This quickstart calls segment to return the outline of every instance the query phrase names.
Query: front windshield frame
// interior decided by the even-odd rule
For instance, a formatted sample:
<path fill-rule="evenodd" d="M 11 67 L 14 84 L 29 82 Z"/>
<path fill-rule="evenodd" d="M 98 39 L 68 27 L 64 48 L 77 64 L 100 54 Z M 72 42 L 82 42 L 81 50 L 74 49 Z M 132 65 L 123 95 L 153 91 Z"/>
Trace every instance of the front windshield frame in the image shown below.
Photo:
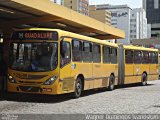
<path fill-rule="evenodd" d="M 58 65 L 58 42 L 12 42 L 10 45 L 10 52 L 9 50 L 10 55 L 9 64 L 9 68 L 13 70 L 25 72 L 45 72 L 52 71 L 56 69 Z M 40 56 L 44 58 L 39 58 L 35 55 L 38 55 Z M 39 61 L 39 64 L 35 62 L 33 61 L 35 60 Z M 40 55 L 43 51 L 43 56 Z M 42 49 L 46 47 L 47 50 Z M 15 46 L 14 50 L 13 47 L 13 46 Z M 38 66 L 36 69 L 36 65 Z M 48 52 L 45 51 L 49 50 L 48 51 Z M 47 45 L 49 46 L 46 46 Z M 22 48 L 19 48 L 20 47 Z M 47 57 L 44 57 L 45 56 Z"/>

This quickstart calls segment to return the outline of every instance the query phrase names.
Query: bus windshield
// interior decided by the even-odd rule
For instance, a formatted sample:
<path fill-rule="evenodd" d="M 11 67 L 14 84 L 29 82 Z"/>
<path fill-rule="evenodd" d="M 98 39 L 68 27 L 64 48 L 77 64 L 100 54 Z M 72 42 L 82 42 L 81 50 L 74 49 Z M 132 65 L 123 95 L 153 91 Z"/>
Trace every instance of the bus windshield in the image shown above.
<path fill-rule="evenodd" d="M 37 72 L 42 72 L 55 70 L 58 64 L 58 44 L 56 43 L 11 43 L 10 50 L 10 58 L 9 67 L 14 70 L 22 71 L 27 72 L 33 72 L 31 71 Z"/>

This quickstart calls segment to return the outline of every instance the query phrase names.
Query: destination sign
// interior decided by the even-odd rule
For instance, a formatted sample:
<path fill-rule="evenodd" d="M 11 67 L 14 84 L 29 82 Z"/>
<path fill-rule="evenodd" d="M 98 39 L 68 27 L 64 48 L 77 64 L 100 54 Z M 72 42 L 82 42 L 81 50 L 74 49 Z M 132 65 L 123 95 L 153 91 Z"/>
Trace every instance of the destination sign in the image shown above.
<path fill-rule="evenodd" d="M 58 33 L 57 32 L 49 31 L 19 31 L 17 32 L 13 32 L 12 37 L 11 39 L 14 40 L 58 40 Z"/>

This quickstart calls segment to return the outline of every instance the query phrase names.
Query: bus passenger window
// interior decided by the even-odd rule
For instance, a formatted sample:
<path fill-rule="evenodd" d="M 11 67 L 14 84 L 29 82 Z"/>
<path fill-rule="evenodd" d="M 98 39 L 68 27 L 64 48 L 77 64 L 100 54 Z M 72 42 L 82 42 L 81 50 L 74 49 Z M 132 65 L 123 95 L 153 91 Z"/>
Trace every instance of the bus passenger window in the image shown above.
<path fill-rule="evenodd" d="M 100 63 L 101 61 L 101 56 L 100 45 L 98 45 L 94 44 L 93 47 L 93 62 L 96 63 Z"/>
<path fill-rule="evenodd" d="M 111 48 L 111 53 L 110 54 L 111 58 L 111 62 L 112 64 L 116 64 L 117 62 L 117 49 L 115 48 Z"/>
<path fill-rule="evenodd" d="M 126 50 L 125 53 L 125 60 L 127 64 L 133 64 L 133 51 L 131 50 Z"/>
<path fill-rule="evenodd" d="M 141 51 L 134 51 L 134 63 L 137 64 L 141 64 L 141 62 L 142 56 Z"/>
<path fill-rule="evenodd" d="M 154 56 L 153 60 L 154 58 L 153 62 L 154 64 L 158 64 L 158 55 L 155 51 L 154 54 Z"/>
<path fill-rule="evenodd" d="M 78 60 L 78 62 L 82 61 L 82 42 L 80 41 L 77 40 L 79 39 L 73 39 L 72 44 L 72 57 L 73 61 L 77 62 Z"/>
<path fill-rule="evenodd" d="M 103 49 L 103 63 L 110 63 L 111 61 L 111 57 L 110 59 L 111 56 L 110 55 L 111 51 L 110 53 L 110 47 L 106 46 L 104 46 Z"/>
<path fill-rule="evenodd" d="M 142 54 L 143 54 L 142 59 L 142 63 L 144 64 L 148 64 L 149 62 L 149 53 L 147 51 L 143 51 Z"/>
<path fill-rule="evenodd" d="M 64 42 L 64 40 L 61 44 L 61 53 L 60 51 L 61 55 L 60 57 L 61 61 L 61 67 L 62 67 L 68 64 L 68 62 L 69 64 L 71 60 L 70 47 L 70 43 L 68 42 Z"/>
<path fill-rule="evenodd" d="M 88 42 L 84 42 L 83 45 L 83 61 L 86 62 L 92 62 L 92 44 Z"/>
<path fill-rule="evenodd" d="M 151 52 L 149 56 L 149 60 L 151 64 L 158 64 L 158 54 L 154 52 Z"/>

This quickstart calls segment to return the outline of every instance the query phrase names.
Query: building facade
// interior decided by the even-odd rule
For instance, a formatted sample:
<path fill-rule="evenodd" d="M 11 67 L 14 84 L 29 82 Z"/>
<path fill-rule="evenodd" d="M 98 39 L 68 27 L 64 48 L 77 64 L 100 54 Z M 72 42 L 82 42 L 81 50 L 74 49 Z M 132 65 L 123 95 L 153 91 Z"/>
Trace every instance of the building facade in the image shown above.
<path fill-rule="evenodd" d="M 111 23 L 114 27 L 124 30 L 126 37 L 125 35 L 125 39 L 120 39 L 116 40 L 117 43 L 130 44 L 130 20 L 131 8 L 126 5 L 111 5 L 105 4 L 103 5 L 97 5 L 97 10 L 107 10 L 111 12 Z"/>
<path fill-rule="evenodd" d="M 145 9 L 141 8 L 132 9 L 126 5 L 113 5 L 105 4 L 103 5 L 97 5 L 96 8 L 97 12 L 99 10 L 107 10 L 111 12 L 111 24 L 115 27 L 124 30 L 126 35 L 125 39 L 121 39 L 115 40 L 118 42 L 116 43 L 130 44 L 130 41 L 133 39 L 143 39 L 147 38 L 147 21 Z M 99 15 L 97 19 L 97 20 L 100 19 Z"/>
<path fill-rule="evenodd" d="M 89 15 L 89 0 L 62 0 L 65 2 L 63 2 L 65 7 L 72 9 L 75 11 L 76 11 L 87 16 Z"/>
<path fill-rule="evenodd" d="M 111 25 L 111 12 L 107 10 L 97 10 L 97 9 L 96 5 L 90 5 L 89 8 L 89 16 L 95 19 L 104 23 L 108 25 Z"/>
<path fill-rule="evenodd" d="M 63 5 L 64 3 L 64 1 L 62 0 L 51 0 L 51 1 L 60 5 Z"/>
<path fill-rule="evenodd" d="M 147 38 L 151 38 L 151 24 L 147 24 Z"/>
<path fill-rule="evenodd" d="M 139 17 L 140 17 L 139 13 L 135 11 L 131 11 L 131 15 L 130 24 L 130 37 L 131 41 L 133 39 L 139 39 L 140 35 L 140 28 L 139 30 L 140 24 Z"/>
<path fill-rule="evenodd" d="M 147 38 L 147 22 L 146 13 L 144 9 L 140 8 L 136 8 L 136 9 L 131 10 L 131 14 L 130 25 L 130 40 L 135 39 L 143 39 Z"/>
<path fill-rule="evenodd" d="M 147 15 L 148 24 L 151 24 L 151 37 L 155 37 L 159 36 L 160 32 L 160 0 L 143 0 L 143 7 L 146 11 Z"/>

